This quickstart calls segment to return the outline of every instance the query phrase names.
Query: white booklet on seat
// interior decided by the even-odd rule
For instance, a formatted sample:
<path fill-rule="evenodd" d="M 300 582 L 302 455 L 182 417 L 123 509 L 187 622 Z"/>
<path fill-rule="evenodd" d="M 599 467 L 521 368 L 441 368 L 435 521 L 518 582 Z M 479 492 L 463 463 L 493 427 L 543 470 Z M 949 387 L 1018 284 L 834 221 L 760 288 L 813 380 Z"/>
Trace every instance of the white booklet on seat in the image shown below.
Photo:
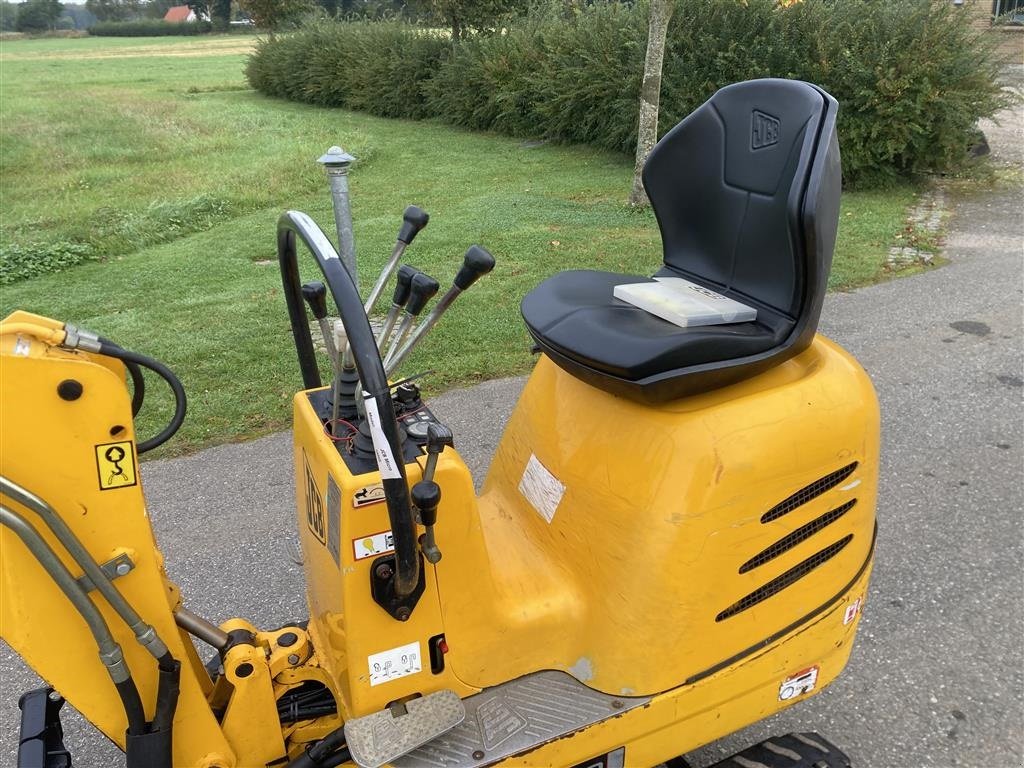
<path fill-rule="evenodd" d="M 616 285 L 613 290 L 614 297 L 638 307 L 656 316 L 682 327 L 748 322 L 756 319 L 756 309 L 746 305 L 685 279 L 658 277 L 654 282 Z"/>

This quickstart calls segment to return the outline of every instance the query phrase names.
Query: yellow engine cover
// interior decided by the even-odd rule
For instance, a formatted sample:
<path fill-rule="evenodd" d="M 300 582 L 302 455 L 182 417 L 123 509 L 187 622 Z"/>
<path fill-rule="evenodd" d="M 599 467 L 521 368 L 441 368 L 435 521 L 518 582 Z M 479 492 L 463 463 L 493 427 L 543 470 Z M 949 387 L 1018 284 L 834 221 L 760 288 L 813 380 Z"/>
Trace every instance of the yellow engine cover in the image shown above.
<path fill-rule="evenodd" d="M 838 602 L 868 568 L 873 548 L 880 419 L 871 381 L 856 361 L 836 345 L 819 336 L 805 352 L 764 374 L 733 386 L 653 408 L 611 395 L 579 381 L 543 357 L 537 365 L 510 420 L 479 499 L 479 519 L 441 507 L 438 538 L 446 554 L 436 570 L 451 665 L 461 682 L 482 689 L 542 668 L 566 671 L 591 687 L 613 695 L 653 694 L 698 681 L 760 650 Z"/>

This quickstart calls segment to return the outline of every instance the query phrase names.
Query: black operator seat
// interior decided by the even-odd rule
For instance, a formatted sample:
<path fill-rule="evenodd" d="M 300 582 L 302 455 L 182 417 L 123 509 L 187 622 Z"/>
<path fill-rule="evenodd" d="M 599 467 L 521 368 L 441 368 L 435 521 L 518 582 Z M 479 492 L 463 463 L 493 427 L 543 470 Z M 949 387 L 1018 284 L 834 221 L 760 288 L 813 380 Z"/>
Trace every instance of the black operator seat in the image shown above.
<path fill-rule="evenodd" d="M 663 137 L 653 150 L 643 170 L 644 185 L 661 230 L 665 263 L 655 276 L 682 277 L 756 308 L 758 317 L 752 322 L 682 328 L 612 297 L 615 285 L 651 281 L 648 277 L 593 271 L 567 271 L 545 281 L 524 298 L 521 309 L 527 326 L 542 351 L 566 371 L 600 389 L 649 403 L 663 402 L 737 382 L 777 365 L 807 348 L 815 335 L 832 259 L 839 216 L 841 169 L 835 127 L 838 104 L 828 93 L 806 82 L 765 78 L 724 87 Z"/>

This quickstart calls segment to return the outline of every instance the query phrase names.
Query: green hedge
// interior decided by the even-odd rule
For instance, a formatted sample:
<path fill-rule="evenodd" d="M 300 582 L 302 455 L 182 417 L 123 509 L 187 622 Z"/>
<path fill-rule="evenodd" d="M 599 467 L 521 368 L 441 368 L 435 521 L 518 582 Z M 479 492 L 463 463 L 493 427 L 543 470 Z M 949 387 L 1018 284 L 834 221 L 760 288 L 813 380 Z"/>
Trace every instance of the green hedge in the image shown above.
<path fill-rule="evenodd" d="M 679 0 L 667 41 L 659 125 L 663 134 L 720 87 L 736 81 L 767 76 L 804 79 L 821 85 L 840 101 L 839 129 L 846 181 L 862 185 L 883 183 L 896 177 L 955 170 L 965 159 L 975 121 L 998 110 L 1006 100 L 995 79 L 1000 65 L 992 41 L 970 27 L 964 13 L 945 0 L 805 0 L 783 8 L 774 0 Z M 452 42 L 444 36 L 399 22 L 326 23 L 260 43 L 247 67 L 250 84 L 265 94 L 327 106 L 340 106 L 390 117 L 436 117 L 467 128 L 600 146 L 631 153 L 636 143 L 638 99 L 647 34 L 647 6 L 599 3 L 570 11 L 561 3 L 514 21 L 503 33 Z"/>
<path fill-rule="evenodd" d="M 158 19 L 141 19 L 142 20 L 116 22 L 110 21 L 96 23 L 88 28 L 88 34 L 95 36 L 143 37 L 156 36 L 191 36 L 208 33 L 212 30 L 212 24 L 207 21 L 181 22 L 168 22 Z"/>

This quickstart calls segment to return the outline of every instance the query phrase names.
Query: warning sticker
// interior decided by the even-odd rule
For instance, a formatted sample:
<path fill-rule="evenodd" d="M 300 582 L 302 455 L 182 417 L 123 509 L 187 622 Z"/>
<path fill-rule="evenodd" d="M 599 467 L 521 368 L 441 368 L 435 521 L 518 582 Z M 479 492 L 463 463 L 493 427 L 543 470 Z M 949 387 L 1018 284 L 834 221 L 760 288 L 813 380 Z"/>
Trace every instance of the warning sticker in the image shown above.
<path fill-rule="evenodd" d="M 394 539 L 391 530 L 352 540 L 355 560 L 359 560 L 374 556 L 390 553 L 394 550 Z"/>
<path fill-rule="evenodd" d="M 548 523 L 552 522 L 557 508 L 565 492 L 565 486 L 549 471 L 541 463 L 532 453 L 521 479 L 518 490 L 534 508 Z"/>
<path fill-rule="evenodd" d="M 844 625 L 851 623 L 858 614 L 862 605 L 862 597 L 859 597 L 850 603 L 845 610 L 843 620 Z"/>
<path fill-rule="evenodd" d="M 21 336 L 17 336 L 13 350 L 13 354 L 17 356 L 29 356 L 31 351 L 31 342 Z"/>
<path fill-rule="evenodd" d="M 100 490 L 107 490 L 133 486 L 137 483 L 136 467 L 132 441 L 122 441 L 108 444 L 95 445 L 95 451 Z"/>
<path fill-rule="evenodd" d="M 370 685 L 373 686 L 413 674 L 422 671 L 422 657 L 420 649 L 420 643 L 417 641 L 412 643 L 368 656 L 368 663 L 370 678 Z"/>
<path fill-rule="evenodd" d="M 788 700 L 800 695 L 807 694 L 815 689 L 820 666 L 815 666 L 798 672 L 784 680 L 780 686 L 779 699 L 783 701 Z"/>
<path fill-rule="evenodd" d="M 386 501 L 384 489 L 382 484 L 378 483 L 358 489 L 353 495 L 353 507 L 357 508 L 368 505 Z"/>

